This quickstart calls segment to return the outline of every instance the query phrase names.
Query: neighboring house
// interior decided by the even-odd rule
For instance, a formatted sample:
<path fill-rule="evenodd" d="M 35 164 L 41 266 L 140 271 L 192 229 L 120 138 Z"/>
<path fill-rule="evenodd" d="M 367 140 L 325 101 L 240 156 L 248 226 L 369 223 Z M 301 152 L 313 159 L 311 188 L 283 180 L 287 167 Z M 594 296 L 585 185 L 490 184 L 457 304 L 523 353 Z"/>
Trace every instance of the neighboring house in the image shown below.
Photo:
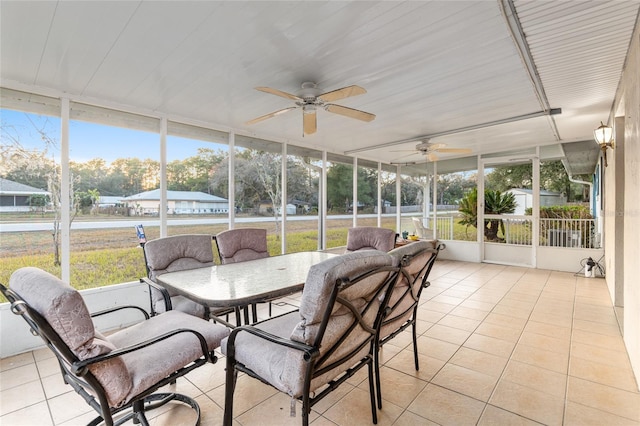
<path fill-rule="evenodd" d="M 227 199 L 201 192 L 179 191 L 167 191 L 167 204 L 168 214 L 221 214 L 228 213 L 229 209 L 229 203 Z M 156 189 L 126 197 L 120 198 L 120 202 L 126 204 L 131 215 L 158 215 L 160 203 L 160 190 Z"/>
<path fill-rule="evenodd" d="M 260 201 L 258 209 L 258 213 L 264 215 L 273 215 L 274 210 L 273 209 L 273 202 L 264 200 L 266 201 Z M 286 211 L 287 215 L 296 215 L 297 211 L 296 205 L 289 203 L 286 207 Z M 281 207 L 276 207 L 276 213 L 280 216 L 282 211 Z"/>
<path fill-rule="evenodd" d="M 34 209 L 30 203 L 30 197 L 36 195 L 48 196 L 49 192 L 44 190 L 19 183 L 2 178 L 0 178 L 0 212 L 28 212 Z"/>
<path fill-rule="evenodd" d="M 121 203 L 121 201 L 119 201 L 123 198 L 119 196 L 100 196 L 98 202 L 98 207 L 103 208 L 110 207 L 114 207 Z"/>
<path fill-rule="evenodd" d="M 524 215 L 527 208 L 533 208 L 533 192 L 531 189 L 513 188 L 505 192 L 513 193 L 517 204 L 516 209 L 513 214 L 518 215 Z M 544 190 L 540 190 L 540 207 L 557 206 L 566 204 L 566 197 L 559 193 Z"/>
<path fill-rule="evenodd" d="M 297 209 L 296 205 L 292 204 L 287 204 L 286 207 L 286 214 L 289 215 L 294 215 L 297 213 Z M 283 208 L 279 207 L 277 209 L 278 214 L 281 214 L 282 209 Z"/>
<path fill-rule="evenodd" d="M 296 208 L 296 212 L 302 214 L 306 214 L 310 212 L 311 210 L 311 203 L 305 201 L 294 199 L 290 200 L 290 204 L 293 204 Z"/>

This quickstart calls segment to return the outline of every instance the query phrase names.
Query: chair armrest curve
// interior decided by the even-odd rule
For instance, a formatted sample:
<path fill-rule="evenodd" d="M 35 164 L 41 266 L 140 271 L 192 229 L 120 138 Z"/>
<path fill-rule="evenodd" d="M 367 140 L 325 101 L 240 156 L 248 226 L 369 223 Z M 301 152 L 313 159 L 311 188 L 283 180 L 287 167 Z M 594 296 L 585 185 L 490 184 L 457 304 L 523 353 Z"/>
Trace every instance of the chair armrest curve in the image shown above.
<path fill-rule="evenodd" d="M 280 345 L 304 352 L 304 357 L 307 362 L 319 356 L 319 350 L 312 346 L 292 340 L 283 338 L 249 325 L 233 328 L 227 340 L 227 351 L 231 356 L 235 356 L 235 351 L 234 349 L 236 336 L 242 331 L 244 331 L 271 342 Z"/>

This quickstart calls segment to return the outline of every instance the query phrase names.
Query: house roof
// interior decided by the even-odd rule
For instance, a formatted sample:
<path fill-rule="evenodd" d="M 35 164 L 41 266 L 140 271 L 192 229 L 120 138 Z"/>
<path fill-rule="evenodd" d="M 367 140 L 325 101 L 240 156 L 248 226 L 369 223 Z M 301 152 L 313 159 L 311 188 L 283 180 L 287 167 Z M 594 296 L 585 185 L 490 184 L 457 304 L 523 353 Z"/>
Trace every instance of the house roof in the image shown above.
<path fill-rule="evenodd" d="M 98 204 L 104 205 L 109 204 L 115 204 L 119 203 L 122 198 L 123 197 L 115 196 L 100 196 L 98 202 Z"/>
<path fill-rule="evenodd" d="M 0 194 L 9 195 L 25 195 L 40 194 L 44 195 L 48 194 L 48 191 L 2 178 L 0 178 Z"/>
<path fill-rule="evenodd" d="M 209 202 L 228 202 L 228 200 L 217 196 L 201 192 L 181 191 L 173 191 L 169 190 L 167 193 L 167 201 L 186 201 Z M 120 199 L 123 201 L 160 201 L 160 189 L 154 189 L 156 190 L 147 191 Z"/>

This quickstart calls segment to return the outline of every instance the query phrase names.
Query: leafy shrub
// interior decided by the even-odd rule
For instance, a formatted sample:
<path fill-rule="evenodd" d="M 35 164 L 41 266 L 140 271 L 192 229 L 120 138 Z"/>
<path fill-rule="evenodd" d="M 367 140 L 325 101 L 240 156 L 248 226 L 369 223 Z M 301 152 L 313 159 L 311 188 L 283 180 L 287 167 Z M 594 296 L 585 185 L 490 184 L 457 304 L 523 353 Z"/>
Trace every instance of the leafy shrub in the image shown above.
<path fill-rule="evenodd" d="M 582 205 L 563 205 L 561 206 L 549 206 L 540 208 L 540 217 L 543 218 L 572 219 L 593 219 L 588 206 Z M 532 208 L 528 208 L 524 211 L 526 215 L 532 215 Z"/>

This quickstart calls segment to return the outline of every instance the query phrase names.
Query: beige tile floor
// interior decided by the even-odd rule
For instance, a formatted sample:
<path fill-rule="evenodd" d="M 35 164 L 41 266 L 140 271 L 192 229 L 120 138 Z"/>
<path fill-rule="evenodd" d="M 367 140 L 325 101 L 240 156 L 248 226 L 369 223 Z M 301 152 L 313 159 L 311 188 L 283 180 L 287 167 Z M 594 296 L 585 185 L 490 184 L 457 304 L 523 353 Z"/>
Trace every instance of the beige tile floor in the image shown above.
<path fill-rule="evenodd" d="M 404 333 L 382 348 L 383 409 L 379 413 L 378 425 L 640 425 L 640 397 L 604 280 L 577 277 L 573 274 L 506 266 L 438 260 L 430 276 L 431 286 L 424 291 L 418 316 L 420 371 L 414 371 L 410 333 Z M 0 425 L 84 425 L 93 417 L 84 401 L 62 383 L 54 360 L 46 350 L 39 350 L 0 360 Z M 300 417 L 289 418 L 290 398 L 246 376 L 241 376 L 237 384 L 234 411 L 236 425 L 300 425 Z M 362 370 L 315 407 L 310 417 L 314 425 L 363 425 L 371 423 L 366 373 Z M 224 357 L 219 362 L 194 371 L 173 386 L 179 391 L 195 397 L 202 408 L 202 425 L 221 425 L 224 402 Z M 178 407 L 154 415 L 153 425 L 176 425 L 193 423 L 192 412 Z"/>

